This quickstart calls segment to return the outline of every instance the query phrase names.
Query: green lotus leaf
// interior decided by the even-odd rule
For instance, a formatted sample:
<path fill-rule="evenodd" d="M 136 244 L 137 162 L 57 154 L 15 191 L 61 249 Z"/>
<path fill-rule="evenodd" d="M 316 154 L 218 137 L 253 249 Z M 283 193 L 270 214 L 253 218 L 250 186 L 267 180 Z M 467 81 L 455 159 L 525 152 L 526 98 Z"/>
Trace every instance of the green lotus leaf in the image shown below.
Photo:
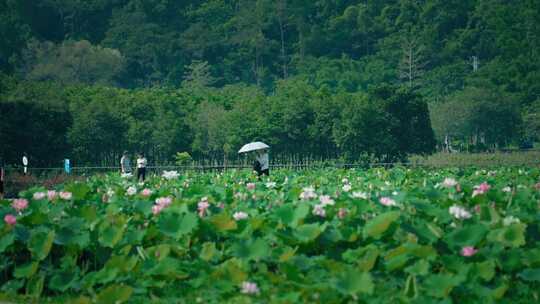
<path fill-rule="evenodd" d="M 103 246 L 107 247 L 114 248 L 117 243 L 121 240 L 124 234 L 126 228 L 127 218 L 123 215 L 119 215 L 115 216 L 109 216 L 104 219 L 99 226 L 99 241 Z"/>
<path fill-rule="evenodd" d="M 0 254 L 4 252 L 7 248 L 13 244 L 15 240 L 15 235 L 12 233 L 8 233 L 0 238 Z"/>
<path fill-rule="evenodd" d="M 215 243 L 213 242 L 207 242 L 203 244 L 201 252 L 199 256 L 203 259 L 203 260 L 208 261 L 212 260 L 218 253 L 217 249 L 216 251 Z"/>
<path fill-rule="evenodd" d="M 532 269 L 526 269 L 519 273 L 518 276 L 519 277 L 524 280 L 527 281 L 533 281 L 540 282 L 540 268 L 536 268 Z"/>
<path fill-rule="evenodd" d="M 463 247 L 468 246 L 475 246 L 484 239 L 484 237 L 488 231 L 488 229 L 485 225 L 479 224 L 473 224 L 455 230 L 451 232 L 444 238 L 447 244 L 457 250 Z"/>
<path fill-rule="evenodd" d="M 519 247 L 525 245 L 525 237 L 526 225 L 522 223 L 516 223 L 506 227 L 505 227 L 491 231 L 488 236 L 488 240 L 492 242 L 499 243 L 506 247 L 515 247 L 513 248 Z"/>
<path fill-rule="evenodd" d="M 71 269 L 67 270 L 64 270 L 59 272 L 54 275 L 53 276 L 48 284 L 48 287 L 54 290 L 58 291 L 63 292 L 71 288 L 77 277 L 77 273 Z"/>
<path fill-rule="evenodd" d="M 55 231 L 44 228 L 40 228 L 32 231 L 28 246 L 28 248 L 32 254 L 33 259 L 41 260 L 45 259 L 48 255 L 52 247 L 55 236 Z"/>
<path fill-rule="evenodd" d="M 363 234 L 364 238 L 371 237 L 375 239 L 379 239 L 388 229 L 392 223 L 396 221 L 400 217 L 400 212 L 396 211 L 388 212 L 379 215 L 373 219 L 367 222 L 363 230 Z"/>
<path fill-rule="evenodd" d="M 118 304 L 126 302 L 129 300 L 133 292 L 133 288 L 125 285 L 119 284 L 114 284 L 116 285 L 111 285 L 104 289 L 97 295 L 96 299 L 96 303 L 111 304 Z"/>
<path fill-rule="evenodd" d="M 363 294 L 372 295 L 374 288 L 374 284 L 370 274 L 367 272 L 360 272 L 352 269 L 347 271 L 341 276 L 336 279 L 334 283 L 334 287 L 341 293 L 345 295 L 350 295 Z"/>
<path fill-rule="evenodd" d="M 38 268 L 39 263 L 35 261 L 24 265 L 16 267 L 13 274 L 15 278 L 29 278 L 33 276 L 36 272 Z"/>
<path fill-rule="evenodd" d="M 264 259 L 269 256 L 270 252 L 270 248 L 268 244 L 263 239 L 260 238 L 256 239 L 241 240 L 234 244 L 231 249 L 233 256 L 237 257 L 241 259 L 250 260 L 254 260 L 256 261 Z"/>
<path fill-rule="evenodd" d="M 427 277 L 424 283 L 424 287 L 426 290 L 428 295 L 438 298 L 444 298 L 448 296 L 456 286 L 458 286 L 464 280 L 458 276 L 450 274 L 435 274 Z"/>
<path fill-rule="evenodd" d="M 296 228 L 294 232 L 294 236 L 299 242 L 303 243 L 307 243 L 312 241 L 316 239 L 326 228 L 327 223 L 326 223 L 322 225 L 315 223 L 313 224 L 307 224 L 301 225 Z"/>
<path fill-rule="evenodd" d="M 179 239 L 183 236 L 191 233 L 198 225 L 198 217 L 193 213 L 180 214 L 176 212 L 164 212 L 159 215 L 158 226 L 159 230 L 164 234 L 174 239 Z"/>
<path fill-rule="evenodd" d="M 236 230 L 238 226 L 237 225 L 236 221 L 234 220 L 232 216 L 225 212 L 223 212 L 218 214 L 211 217 L 209 221 L 212 223 L 217 230 L 223 232 L 232 230 Z"/>

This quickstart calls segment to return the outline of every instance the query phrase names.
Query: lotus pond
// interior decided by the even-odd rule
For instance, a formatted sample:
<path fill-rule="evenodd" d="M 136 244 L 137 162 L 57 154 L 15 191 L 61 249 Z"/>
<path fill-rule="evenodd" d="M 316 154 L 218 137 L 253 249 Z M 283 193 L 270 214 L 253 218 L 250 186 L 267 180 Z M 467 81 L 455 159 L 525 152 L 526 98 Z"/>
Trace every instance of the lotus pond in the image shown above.
<path fill-rule="evenodd" d="M 278 170 L 260 180 L 247 171 L 227 171 L 219 173 L 186 173 L 166 172 L 141 184 L 117 174 L 90 177 L 86 182 L 67 183 L 56 189 L 32 188 L 20 193 L 19 199 L 0 201 L 0 299 L 16 302 L 137 303 L 523 303 L 539 302 L 540 293 L 540 170 L 533 168 L 502 168 L 492 171 L 472 169 L 393 169 L 347 170 L 331 169 L 308 171 Z"/>

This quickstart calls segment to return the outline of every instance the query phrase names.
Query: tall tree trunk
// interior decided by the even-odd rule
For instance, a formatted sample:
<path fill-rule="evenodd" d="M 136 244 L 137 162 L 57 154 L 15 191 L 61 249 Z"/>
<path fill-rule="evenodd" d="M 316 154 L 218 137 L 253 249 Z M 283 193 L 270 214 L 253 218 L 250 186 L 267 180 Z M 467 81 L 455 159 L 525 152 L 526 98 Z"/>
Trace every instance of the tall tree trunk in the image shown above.
<path fill-rule="evenodd" d="M 278 13 L 277 15 L 280 28 L 281 48 L 282 65 L 283 73 L 283 77 L 284 79 L 288 77 L 287 64 L 287 58 L 285 48 L 285 23 L 284 25 L 285 20 L 286 2 L 286 0 L 281 0 L 277 2 L 278 9 Z"/>

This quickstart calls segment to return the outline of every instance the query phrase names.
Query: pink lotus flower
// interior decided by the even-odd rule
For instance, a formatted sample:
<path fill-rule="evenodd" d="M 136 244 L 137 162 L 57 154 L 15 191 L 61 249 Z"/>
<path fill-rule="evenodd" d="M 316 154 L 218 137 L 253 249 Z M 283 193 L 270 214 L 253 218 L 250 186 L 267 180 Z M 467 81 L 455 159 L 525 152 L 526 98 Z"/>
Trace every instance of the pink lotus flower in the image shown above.
<path fill-rule="evenodd" d="M 49 201 L 52 201 L 56 199 L 57 197 L 57 192 L 54 190 L 50 190 L 48 191 L 47 192 L 47 196 Z"/>
<path fill-rule="evenodd" d="M 462 248 L 461 253 L 462 256 L 468 257 L 472 256 L 476 254 L 478 250 L 471 246 L 467 246 Z"/>
<path fill-rule="evenodd" d="M 33 194 L 33 199 L 36 200 L 41 200 L 43 199 L 48 195 L 44 192 L 37 192 Z"/>
<path fill-rule="evenodd" d="M 17 221 L 15 216 L 11 214 L 6 214 L 4 218 L 4 222 L 8 225 L 12 226 L 16 224 L 16 220 Z"/>
<path fill-rule="evenodd" d="M 70 192 L 65 192 L 63 191 L 59 193 L 60 198 L 64 200 L 71 200 L 72 198 L 72 193 Z"/>
<path fill-rule="evenodd" d="M 145 197 L 149 197 L 152 193 L 152 190 L 151 190 L 147 188 L 146 188 L 141 191 L 141 195 Z"/>
<path fill-rule="evenodd" d="M 248 183 L 246 186 L 248 190 L 254 190 L 256 186 L 255 183 Z"/>
<path fill-rule="evenodd" d="M 154 215 L 158 215 L 164 208 L 164 206 L 160 205 L 153 205 L 152 208 L 152 212 Z"/>
<path fill-rule="evenodd" d="M 473 192 L 472 197 L 474 197 L 478 195 L 485 194 L 491 187 L 490 185 L 485 182 L 481 184 L 474 187 L 475 189 Z"/>
<path fill-rule="evenodd" d="M 172 198 L 170 197 L 160 197 L 155 200 L 155 204 L 152 208 L 152 212 L 154 215 L 158 215 L 161 211 L 169 206 L 172 202 Z"/>
<path fill-rule="evenodd" d="M 17 212 L 20 212 L 28 207 L 28 200 L 23 198 L 19 198 L 21 199 L 14 199 L 11 205 Z"/>
<path fill-rule="evenodd" d="M 389 197 L 381 197 L 379 200 L 380 203 L 385 206 L 396 206 L 397 204 L 395 200 Z"/>
<path fill-rule="evenodd" d="M 477 204 L 477 205 L 474 206 L 474 211 L 479 214 L 481 211 L 481 206 Z"/>
<path fill-rule="evenodd" d="M 172 198 L 170 197 L 160 197 L 155 200 L 156 205 L 162 206 L 164 208 L 169 206 L 172 202 Z"/>
<path fill-rule="evenodd" d="M 223 209 L 225 208 L 225 206 L 223 202 L 220 202 L 217 206 L 218 208 Z"/>
<path fill-rule="evenodd" d="M 241 293 L 246 294 L 259 294 L 260 292 L 260 291 L 256 283 L 252 282 L 244 281 L 242 284 L 242 288 Z"/>
<path fill-rule="evenodd" d="M 339 219 L 343 219 L 347 216 L 348 212 L 349 211 L 345 208 L 340 208 L 337 215 Z"/>

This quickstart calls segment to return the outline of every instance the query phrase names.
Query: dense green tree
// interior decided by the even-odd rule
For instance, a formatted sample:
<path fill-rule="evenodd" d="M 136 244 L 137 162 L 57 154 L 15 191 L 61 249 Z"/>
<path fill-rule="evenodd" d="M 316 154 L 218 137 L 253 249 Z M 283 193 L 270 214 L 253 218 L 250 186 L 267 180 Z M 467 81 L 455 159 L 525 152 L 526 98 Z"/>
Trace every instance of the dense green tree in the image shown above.
<path fill-rule="evenodd" d="M 333 157 L 345 154 L 352 159 L 367 155 L 384 160 L 400 159 L 411 153 L 429 153 L 434 146 L 432 125 L 439 144 L 448 136 L 469 144 L 482 144 L 493 147 L 516 143 L 528 138 L 537 138 L 536 108 L 540 94 L 540 1 L 450 0 L 193 0 L 179 1 L 157 0 L 55 0 L 31 1 L 0 0 L 0 71 L 9 76 L 0 78 L 2 112 L 19 113 L 19 108 L 39 109 L 53 117 L 65 117 L 47 137 L 64 138 L 55 154 L 72 154 L 80 162 L 115 162 L 120 150 L 145 151 L 154 162 L 168 161 L 177 151 L 186 151 L 198 158 L 236 157 L 235 148 L 248 141 L 261 140 L 272 144 L 274 156 L 293 154 Z M 29 122 L 20 130 L 21 119 L 10 117 L 2 122 L 2 133 L 12 146 L 18 132 L 43 128 L 42 122 Z"/>
<path fill-rule="evenodd" d="M 390 114 L 385 112 L 382 105 L 370 100 L 366 94 L 343 95 L 341 101 L 343 107 L 341 115 L 334 128 L 333 132 L 333 136 L 337 146 L 343 152 L 343 156 L 349 160 L 356 160 L 364 155 L 381 157 L 382 160 L 392 160 L 395 156 L 396 152 L 396 139 L 390 135 L 392 120 Z"/>
<path fill-rule="evenodd" d="M 0 96 L 0 111 L 1 115 L 0 124 L 0 154 L 7 163 L 19 164 L 23 153 L 27 152 L 33 167 L 46 166 L 59 166 L 63 158 L 70 156 L 70 148 L 66 136 L 68 129 L 72 123 L 72 118 L 70 113 L 67 109 L 66 99 L 61 87 L 55 84 L 43 83 L 15 82 L 9 79 L 3 79 L 5 89 Z"/>
<path fill-rule="evenodd" d="M 492 87 L 478 86 L 470 86 L 450 96 L 441 104 L 432 107 L 432 114 L 434 130 L 440 140 L 447 136 L 454 138 L 460 139 L 466 143 L 481 143 L 488 147 L 503 146 L 519 140 L 519 127 L 521 124 L 521 118 L 518 105 L 514 96 Z"/>
<path fill-rule="evenodd" d="M 116 50 L 91 45 L 88 41 L 66 41 L 59 45 L 49 42 L 39 42 L 32 39 L 23 53 L 23 65 L 19 71 L 26 79 L 39 81 L 46 80 L 50 80 L 59 82 L 63 84 L 101 84 L 114 85 L 124 66 L 124 57 Z"/>
<path fill-rule="evenodd" d="M 386 112 L 390 114 L 390 134 L 396 139 L 397 145 L 397 153 L 401 156 L 408 154 L 423 154 L 433 152 L 435 147 L 435 139 L 430 120 L 428 106 L 422 96 L 415 92 L 410 88 L 401 88 L 389 86 L 381 86 L 374 89 L 370 95 L 381 104 L 383 104 Z"/>

